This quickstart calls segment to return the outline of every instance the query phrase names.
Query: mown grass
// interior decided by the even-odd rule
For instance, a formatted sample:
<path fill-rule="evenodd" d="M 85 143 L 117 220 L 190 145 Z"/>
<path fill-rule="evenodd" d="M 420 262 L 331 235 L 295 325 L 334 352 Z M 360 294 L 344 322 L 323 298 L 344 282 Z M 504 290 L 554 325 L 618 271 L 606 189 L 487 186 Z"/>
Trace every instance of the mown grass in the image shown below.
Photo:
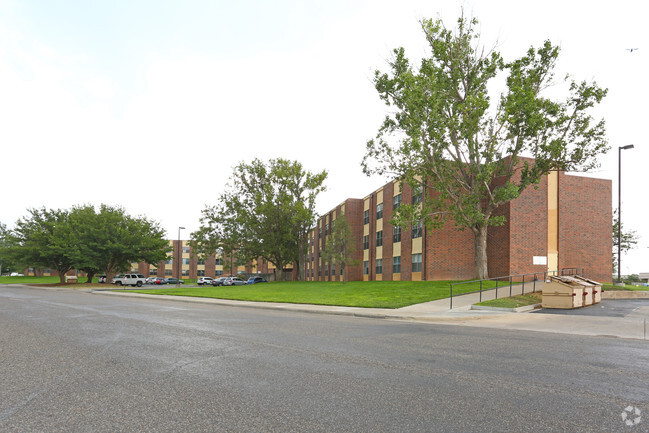
<path fill-rule="evenodd" d="M 606 291 L 624 290 L 629 291 L 648 291 L 649 287 L 645 286 L 640 286 L 632 285 L 628 284 L 624 286 L 616 286 L 613 284 L 603 284 L 603 289 Z"/>
<path fill-rule="evenodd" d="M 541 303 L 542 299 L 542 294 L 539 292 L 535 293 L 531 293 L 523 295 L 519 295 L 510 297 L 491 300 L 482 302 L 476 305 L 485 306 L 503 308 L 515 308 L 537 304 Z"/>
<path fill-rule="evenodd" d="M 374 281 L 362 282 L 357 281 L 348 283 L 332 282 L 274 282 L 242 286 L 216 287 L 187 287 L 140 290 L 133 291 L 139 293 L 213 298 L 248 301 L 326 305 L 372 308 L 388 308 L 392 309 L 449 297 L 451 281 L 424 281 L 420 282 L 402 281 Z M 456 287 L 454 294 L 463 293 L 480 289 L 478 284 L 469 283 Z"/>

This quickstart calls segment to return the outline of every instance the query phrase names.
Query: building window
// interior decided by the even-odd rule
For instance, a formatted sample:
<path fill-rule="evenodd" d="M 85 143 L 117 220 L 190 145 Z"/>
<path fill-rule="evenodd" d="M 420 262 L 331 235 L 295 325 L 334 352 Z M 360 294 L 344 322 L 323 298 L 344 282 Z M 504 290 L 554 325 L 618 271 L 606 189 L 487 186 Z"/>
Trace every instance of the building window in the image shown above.
<path fill-rule="evenodd" d="M 423 254 L 419 253 L 417 254 L 413 254 L 412 257 L 412 272 L 421 272 L 422 270 L 422 255 Z"/>
<path fill-rule="evenodd" d="M 189 270 L 182 270 L 182 276 L 189 276 Z"/>
<path fill-rule="evenodd" d="M 363 216 L 364 225 L 365 224 L 369 224 L 369 210 L 365 210 Z"/>
<path fill-rule="evenodd" d="M 364 261 L 363 264 L 363 274 L 365 275 L 369 275 L 369 261 Z"/>
<path fill-rule="evenodd" d="M 377 205 L 376 212 L 376 219 L 378 220 L 382 218 L 383 218 L 383 203 L 381 203 Z"/>
<path fill-rule="evenodd" d="M 393 257 L 393 265 L 392 272 L 395 273 L 400 273 L 401 271 L 401 257 L 399 256 L 395 257 Z"/>
<path fill-rule="evenodd" d="M 216 277 L 217 276 L 223 275 L 223 270 L 216 270 L 215 273 Z"/>
<path fill-rule="evenodd" d="M 400 194 L 393 197 L 393 210 L 396 210 L 400 206 L 402 198 L 402 195 Z"/>
<path fill-rule="evenodd" d="M 218 258 L 217 257 L 215 265 L 216 264 L 218 266 L 222 266 L 223 264 L 223 260 L 222 258 Z"/>
<path fill-rule="evenodd" d="M 369 249 L 369 235 L 365 235 L 363 238 L 363 249 L 365 250 Z"/>
<path fill-rule="evenodd" d="M 150 269 L 149 274 L 151 276 L 157 276 L 157 269 Z"/>
<path fill-rule="evenodd" d="M 165 264 L 170 265 L 174 264 L 173 263 L 173 259 L 172 258 L 168 258 L 165 262 Z"/>
<path fill-rule="evenodd" d="M 190 259 L 188 258 L 183 258 L 182 260 L 182 264 L 185 265 L 189 265 L 190 263 Z"/>
<path fill-rule="evenodd" d="M 422 237 L 422 222 L 420 221 L 418 222 L 413 224 L 412 227 L 412 239 Z"/>
<path fill-rule="evenodd" d="M 183 254 L 189 254 L 190 252 L 190 247 L 186 246 L 182 247 L 182 250 Z"/>
<path fill-rule="evenodd" d="M 336 272 L 335 264 L 331 266 L 332 270 L 331 272 L 332 276 L 335 276 Z"/>
<path fill-rule="evenodd" d="M 394 226 L 393 229 L 393 243 L 396 243 L 401 242 L 401 227 L 399 226 Z"/>
<path fill-rule="evenodd" d="M 382 259 L 376 259 L 376 274 L 382 274 Z"/>
<path fill-rule="evenodd" d="M 423 198 L 422 190 L 422 186 L 420 185 L 415 186 L 417 187 L 413 187 L 412 192 L 412 205 L 423 202 L 422 201 L 422 196 Z"/>
<path fill-rule="evenodd" d="M 170 269 L 165 269 L 165 276 L 172 276 L 172 270 Z"/>
<path fill-rule="evenodd" d="M 204 277 L 205 275 L 205 270 L 197 270 L 197 276 L 200 277 Z"/>
<path fill-rule="evenodd" d="M 378 231 L 376 234 L 376 245 L 377 247 L 382 246 L 383 232 L 384 231 Z"/>
<path fill-rule="evenodd" d="M 205 259 L 198 259 L 197 262 L 198 265 L 204 265 L 205 263 Z"/>
<path fill-rule="evenodd" d="M 328 222 L 325 226 L 325 235 L 326 237 L 329 233 L 329 228 L 330 226 Z"/>

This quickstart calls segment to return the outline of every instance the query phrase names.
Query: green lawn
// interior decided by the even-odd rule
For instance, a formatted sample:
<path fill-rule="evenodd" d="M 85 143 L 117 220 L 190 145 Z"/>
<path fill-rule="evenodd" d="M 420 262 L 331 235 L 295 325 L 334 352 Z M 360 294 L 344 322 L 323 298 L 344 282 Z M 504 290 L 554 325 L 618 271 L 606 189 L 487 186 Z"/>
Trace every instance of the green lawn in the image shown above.
<path fill-rule="evenodd" d="M 613 284 L 603 284 L 603 289 L 606 291 L 624 290 L 631 291 L 648 291 L 649 287 L 645 286 L 637 286 L 628 284 L 622 287 L 620 286 L 616 286 Z"/>
<path fill-rule="evenodd" d="M 217 287 L 187 287 L 146 290 L 135 290 L 138 293 L 199 297 L 251 301 L 328 305 L 376 308 L 397 308 L 444 298 L 448 298 L 450 290 L 450 281 L 426 281 L 422 282 L 396 281 L 382 281 L 360 282 L 356 281 L 344 284 L 337 282 L 275 282 L 243 286 Z M 457 287 L 453 294 L 471 291 L 479 289 L 479 284 L 466 284 Z"/>
<path fill-rule="evenodd" d="M 54 277 L 46 276 L 42 277 L 26 276 L 21 277 L 17 276 L 13 277 L 7 276 L 2 276 L 0 279 L 0 284 L 56 284 L 60 281 L 58 276 Z M 84 278 L 79 281 L 86 281 L 86 278 Z"/>
<path fill-rule="evenodd" d="M 519 295 L 505 298 L 501 298 L 482 302 L 476 305 L 485 306 L 503 308 L 515 308 L 523 306 L 527 306 L 541 303 L 541 292 L 531 293 L 523 295 Z"/>

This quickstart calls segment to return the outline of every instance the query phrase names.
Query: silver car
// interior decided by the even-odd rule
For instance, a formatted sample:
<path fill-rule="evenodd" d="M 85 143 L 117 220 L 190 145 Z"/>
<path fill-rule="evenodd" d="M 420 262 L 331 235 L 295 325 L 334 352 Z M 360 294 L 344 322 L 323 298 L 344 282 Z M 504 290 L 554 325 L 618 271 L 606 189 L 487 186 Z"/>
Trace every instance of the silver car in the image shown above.
<path fill-rule="evenodd" d="M 246 283 L 245 281 L 238 277 L 227 277 L 223 283 L 224 286 L 241 285 L 245 285 Z"/>

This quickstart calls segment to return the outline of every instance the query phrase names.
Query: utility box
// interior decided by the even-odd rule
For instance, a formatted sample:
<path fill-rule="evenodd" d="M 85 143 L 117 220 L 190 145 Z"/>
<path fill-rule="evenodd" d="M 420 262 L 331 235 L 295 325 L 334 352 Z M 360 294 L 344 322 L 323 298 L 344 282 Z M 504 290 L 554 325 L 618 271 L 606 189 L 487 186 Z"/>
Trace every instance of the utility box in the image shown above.
<path fill-rule="evenodd" d="M 577 281 L 570 277 L 556 276 L 551 276 L 544 286 L 542 294 L 542 308 L 571 309 L 583 307 L 584 297 L 584 286 Z"/>
<path fill-rule="evenodd" d="M 597 282 L 581 276 L 575 276 L 576 279 L 581 280 L 593 287 L 592 288 L 592 304 L 596 304 L 601 302 L 602 293 L 603 291 L 603 287 L 602 283 Z"/>

